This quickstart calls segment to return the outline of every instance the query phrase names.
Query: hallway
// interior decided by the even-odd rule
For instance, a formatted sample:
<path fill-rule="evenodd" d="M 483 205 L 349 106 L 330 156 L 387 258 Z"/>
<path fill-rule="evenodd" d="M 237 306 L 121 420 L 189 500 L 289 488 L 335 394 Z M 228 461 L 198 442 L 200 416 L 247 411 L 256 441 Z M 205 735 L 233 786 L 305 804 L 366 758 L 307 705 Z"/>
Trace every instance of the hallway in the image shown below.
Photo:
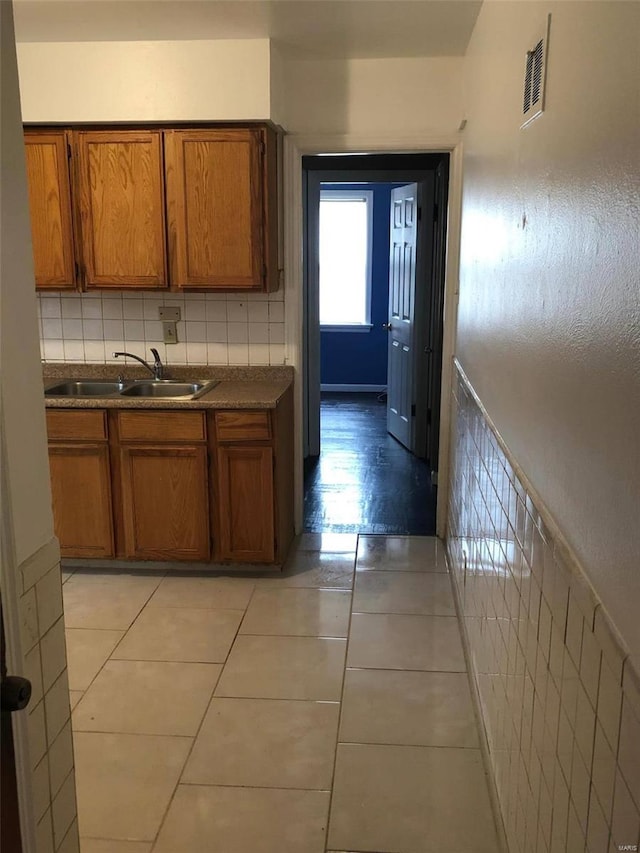
<path fill-rule="evenodd" d="M 323 393 L 321 404 L 321 454 L 317 460 L 308 460 L 305 473 L 304 530 L 310 532 L 359 533 L 395 535 L 435 535 L 436 490 L 431 484 L 430 468 L 425 461 L 414 456 L 386 432 L 386 403 L 375 393 Z"/>
<path fill-rule="evenodd" d="M 327 851 L 405 851 L 409 853 L 496 853 L 498 848 L 450 582 L 441 546 L 435 538 L 306 533 L 297 540 L 283 575 L 222 577 L 177 573 L 103 574 L 78 571 L 65 573 L 64 596 L 82 853 L 323 853 Z"/>

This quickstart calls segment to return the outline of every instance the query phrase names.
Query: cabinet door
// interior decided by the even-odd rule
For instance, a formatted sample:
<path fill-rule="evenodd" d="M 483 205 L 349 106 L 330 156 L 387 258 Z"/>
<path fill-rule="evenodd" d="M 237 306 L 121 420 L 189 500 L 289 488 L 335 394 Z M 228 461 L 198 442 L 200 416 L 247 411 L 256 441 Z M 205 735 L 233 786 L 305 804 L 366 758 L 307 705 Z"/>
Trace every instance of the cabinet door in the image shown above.
<path fill-rule="evenodd" d="M 49 451 L 53 510 L 55 531 L 60 543 L 62 557 L 112 557 L 114 553 L 109 457 L 107 445 L 63 445 L 49 444 Z"/>
<path fill-rule="evenodd" d="M 78 156 L 82 250 L 86 288 L 165 288 L 167 284 L 165 242 L 164 187 L 161 132 L 115 131 L 74 133 Z"/>
<path fill-rule="evenodd" d="M 226 446 L 218 448 L 218 502 L 220 539 L 218 546 L 220 558 L 251 562 L 274 562 L 274 504 L 273 481 L 273 452 L 270 446 Z"/>
<path fill-rule="evenodd" d="M 125 556 L 151 559 L 208 560 L 210 539 L 209 528 L 207 454 L 205 446 L 133 446 L 121 446 L 120 452 Z"/>
<path fill-rule="evenodd" d="M 262 290 L 266 279 L 263 231 L 263 194 L 262 139 L 259 129 L 232 129 L 228 130 L 165 131 L 165 153 L 169 239 L 172 285 L 180 288 Z"/>
<path fill-rule="evenodd" d="M 67 136 L 65 130 L 54 132 L 41 132 L 33 131 L 25 133 L 26 162 L 36 287 L 40 289 L 76 289 L 76 279 L 71 204 L 70 178 Z"/>

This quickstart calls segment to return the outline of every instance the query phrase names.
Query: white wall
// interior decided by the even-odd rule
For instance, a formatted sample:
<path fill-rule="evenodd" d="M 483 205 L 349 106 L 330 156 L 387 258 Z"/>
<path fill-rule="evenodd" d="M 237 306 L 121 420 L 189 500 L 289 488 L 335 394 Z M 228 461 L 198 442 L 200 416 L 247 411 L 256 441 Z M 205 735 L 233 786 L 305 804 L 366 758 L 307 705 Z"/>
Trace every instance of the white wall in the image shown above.
<path fill-rule="evenodd" d="M 24 122 L 72 122 L 257 120 L 270 118 L 270 48 L 268 39 L 165 42 L 116 42 L 22 43 L 18 45 L 18 62 Z"/>
<path fill-rule="evenodd" d="M 360 134 L 416 137 L 418 133 L 426 136 L 447 135 L 456 132 L 463 117 L 462 96 L 463 57 L 441 58 L 331 60 L 317 61 L 313 60 L 287 61 L 285 65 L 286 129 L 293 133 Z"/>
<path fill-rule="evenodd" d="M 470 43 L 466 64 L 468 126 L 464 135 L 465 161 L 458 352 L 461 363 L 502 436 L 566 536 L 627 644 L 640 654 L 640 526 L 640 294 L 638 282 L 637 172 L 639 143 L 638 102 L 638 45 L 640 6 L 621 2 L 525 3 L 485 2 Z M 519 130 L 524 56 L 548 11 L 552 12 L 546 113 L 525 130 Z"/>

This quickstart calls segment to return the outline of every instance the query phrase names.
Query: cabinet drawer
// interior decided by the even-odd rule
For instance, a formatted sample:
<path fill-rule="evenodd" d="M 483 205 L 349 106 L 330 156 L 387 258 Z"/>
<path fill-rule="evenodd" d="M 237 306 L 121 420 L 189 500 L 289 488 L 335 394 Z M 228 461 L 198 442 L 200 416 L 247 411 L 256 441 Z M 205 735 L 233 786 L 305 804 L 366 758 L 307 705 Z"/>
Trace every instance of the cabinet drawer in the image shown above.
<path fill-rule="evenodd" d="M 192 441 L 205 441 L 206 437 L 204 412 L 146 412 L 139 411 L 135 412 L 118 412 L 118 419 L 119 437 L 122 442 L 134 442 L 138 441 L 153 442 Z"/>
<path fill-rule="evenodd" d="M 107 439 L 106 410 L 72 410 L 50 409 L 45 412 L 49 440 L 101 441 Z"/>
<path fill-rule="evenodd" d="M 228 442 L 262 440 L 267 441 L 271 439 L 271 428 L 270 413 L 266 411 L 221 411 L 215 413 L 217 438 L 219 442 Z"/>

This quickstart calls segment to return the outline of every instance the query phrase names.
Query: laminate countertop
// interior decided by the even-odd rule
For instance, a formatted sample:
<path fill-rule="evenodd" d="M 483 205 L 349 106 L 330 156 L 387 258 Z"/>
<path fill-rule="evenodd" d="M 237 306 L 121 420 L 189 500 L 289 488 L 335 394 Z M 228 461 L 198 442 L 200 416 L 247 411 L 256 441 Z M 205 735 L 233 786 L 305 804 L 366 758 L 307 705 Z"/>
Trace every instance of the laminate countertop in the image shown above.
<path fill-rule="evenodd" d="M 191 366 L 166 366 L 166 378 L 183 381 L 216 380 L 218 384 L 205 394 L 194 400 L 182 399 L 133 397 L 121 396 L 61 397 L 45 396 L 45 404 L 47 408 L 101 409 L 105 408 L 148 409 L 274 409 L 293 381 L 295 371 L 289 366 L 241 367 Z M 151 375 L 142 366 L 124 363 L 118 364 L 49 363 L 43 365 L 44 390 L 67 380 L 115 380 L 122 374 L 126 380 L 152 379 Z"/>

